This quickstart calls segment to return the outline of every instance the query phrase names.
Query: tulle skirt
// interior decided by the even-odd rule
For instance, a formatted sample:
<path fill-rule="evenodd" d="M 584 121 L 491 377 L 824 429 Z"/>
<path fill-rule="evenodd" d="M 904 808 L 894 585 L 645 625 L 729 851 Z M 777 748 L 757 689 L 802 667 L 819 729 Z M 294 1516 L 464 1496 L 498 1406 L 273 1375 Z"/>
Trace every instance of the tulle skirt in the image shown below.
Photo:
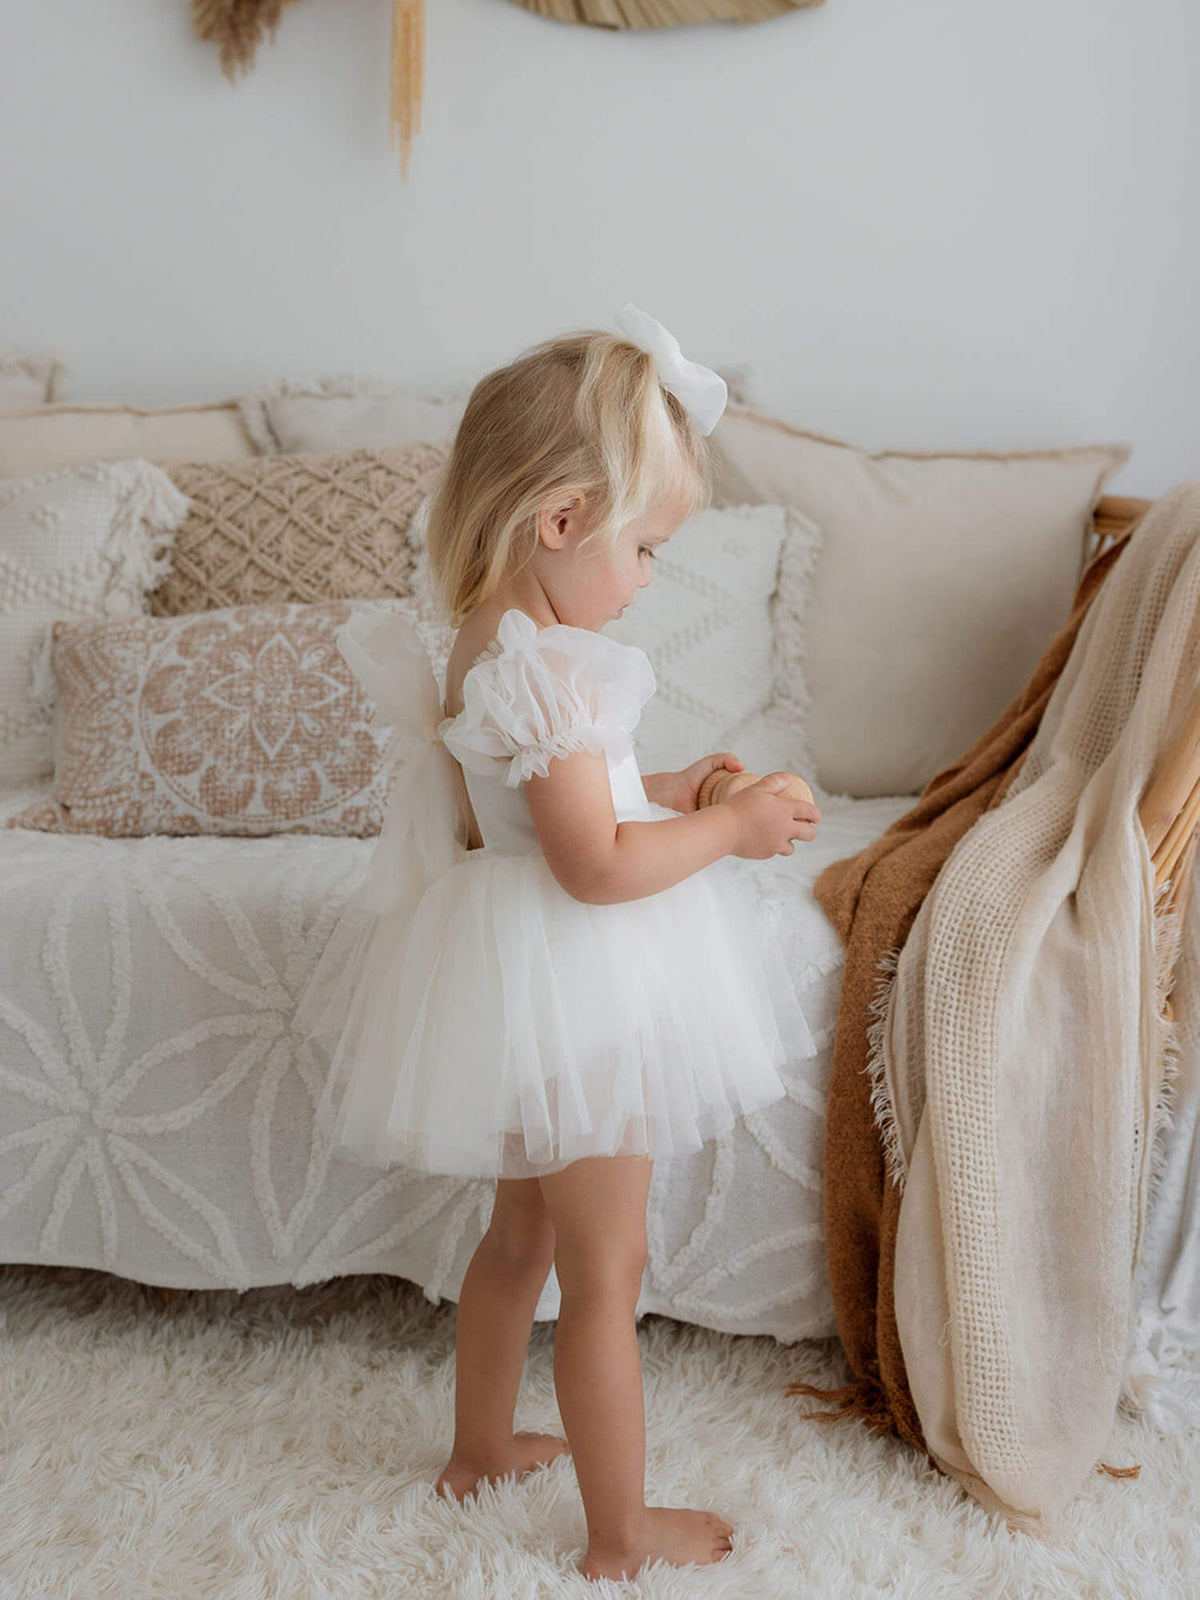
<path fill-rule="evenodd" d="M 577 901 L 558 884 L 540 851 L 517 853 L 485 847 L 470 853 L 433 880 L 415 900 L 383 914 L 344 913 L 301 997 L 294 1026 L 327 1071 L 315 1122 L 342 1152 L 374 1167 L 397 1165 L 446 1174 L 518 1178 L 553 1172 L 582 1157 L 635 1153 L 661 1160 L 689 1153 L 786 1093 L 780 1070 L 817 1049 L 781 952 L 757 924 L 754 894 L 725 857 L 659 893 L 620 903 L 595 905 Z"/>

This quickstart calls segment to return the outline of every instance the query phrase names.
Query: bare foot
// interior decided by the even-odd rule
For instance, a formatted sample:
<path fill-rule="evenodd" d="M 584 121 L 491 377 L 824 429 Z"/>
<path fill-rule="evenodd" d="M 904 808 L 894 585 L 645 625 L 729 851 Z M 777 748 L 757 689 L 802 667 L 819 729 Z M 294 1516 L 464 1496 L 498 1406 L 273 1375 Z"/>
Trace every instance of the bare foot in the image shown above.
<path fill-rule="evenodd" d="M 473 1492 L 481 1481 L 493 1481 L 514 1473 L 520 1478 L 561 1455 L 570 1453 L 566 1440 L 553 1435 L 523 1431 L 514 1434 L 510 1447 L 483 1461 L 469 1461 L 452 1456 L 436 1482 L 436 1491 L 440 1496 L 446 1489 L 461 1503 L 465 1496 Z"/>
<path fill-rule="evenodd" d="M 724 1559 L 732 1549 L 732 1527 L 715 1513 L 680 1508 L 656 1507 L 646 1507 L 645 1520 L 640 1536 L 621 1549 L 589 1543 L 581 1569 L 586 1579 L 634 1577 L 644 1563 L 661 1558 L 674 1567 L 692 1563 L 704 1565 Z"/>

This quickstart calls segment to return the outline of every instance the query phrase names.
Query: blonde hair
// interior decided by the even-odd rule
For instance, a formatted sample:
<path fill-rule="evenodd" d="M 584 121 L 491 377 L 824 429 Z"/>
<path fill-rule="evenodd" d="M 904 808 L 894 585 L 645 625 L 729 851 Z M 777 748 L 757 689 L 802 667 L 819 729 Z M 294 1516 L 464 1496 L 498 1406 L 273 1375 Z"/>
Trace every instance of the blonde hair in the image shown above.
<path fill-rule="evenodd" d="M 680 491 L 693 514 L 712 503 L 712 471 L 709 445 L 677 398 L 659 383 L 653 356 L 628 340 L 602 330 L 581 330 L 541 342 L 477 382 L 470 396 L 430 504 L 426 536 L 429 579 L 451 623 L 457 626 L 530 559 L 536 549 L 538 510 L 563 493 L 583 496 L 588 528 L 580 550 L 599 542 L 611 553 L 628 522 L 645 514 L 661 495 Z"/>

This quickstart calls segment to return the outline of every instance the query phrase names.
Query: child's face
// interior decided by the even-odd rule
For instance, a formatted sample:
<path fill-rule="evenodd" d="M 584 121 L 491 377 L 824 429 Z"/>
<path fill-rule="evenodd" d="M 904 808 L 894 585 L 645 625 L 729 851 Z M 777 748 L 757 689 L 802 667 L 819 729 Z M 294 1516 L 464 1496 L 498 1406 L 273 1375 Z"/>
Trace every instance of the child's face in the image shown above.
<path fill-rule="evenodd" d="M 580 554 L 579 548 L 590 528 L 581 510 L 573 506 L 545 519 L 543 538 L 549 549 L 539 550 L 535 563 L 544 590 L 549 594 L 559 616 L 577 626 L 598 630 L 623 612 L 637 591 L 651 582 L 656 554 L 690 513 L 693 505 L 682 490 L 677 489 L 663 496 L 648 512 L 624 527 L 612 557 L 604 547 L 595 545 Z"/>
<path fill-rule="evenodd" d="M 660 547 L 664 545 L 687 515 L 689 505 L 675 496 L 657 504 L 643 517 L 634 521 L 624 529 L 617 546 L 612 599 L 616 601 L 614 615 L 620 615 L 637 591 L 650 583 L 653 575 L 653 565 Z"/>
<path fill-rule="evenodd" d="M 618 542 L 610 568 L 599 554 L 594 561 L 585 561 L 589 599 L 599 613 L 593 626 L 598 627 L 620 615 L 632 600 L 637 591 L 651 583 L 656 554 L 690 513 L 691 503 L 678 491 L 654 504 L 648 512 L 625 527 Z"/>

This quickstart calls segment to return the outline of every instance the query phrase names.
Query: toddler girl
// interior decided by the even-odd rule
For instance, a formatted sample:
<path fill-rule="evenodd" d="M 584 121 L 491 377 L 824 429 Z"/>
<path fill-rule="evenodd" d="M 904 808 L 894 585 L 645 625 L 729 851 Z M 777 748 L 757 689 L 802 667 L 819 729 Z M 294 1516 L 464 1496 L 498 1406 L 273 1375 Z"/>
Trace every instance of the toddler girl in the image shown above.
<path fill-rule="evenodd" d="M 647 1255 L 645 1219 L 652 1161 L 686 1154 L 786 1093 L 779 1068 L 816 1050 L 782 955 L 756 936 L 754 901 L 725 856 L 767 859 L 815 836 L 818 807 L 782 797 L 788 777 L 776 772 L 719 804 L 697 808 L 698 786 L 715 767 L 743 768 L 731 751 L 703 755 L 682 771 L 641 775 L 630 737 L 657 683 L 647 655 L 601 632 L 651 580 L 657 552 L 711 495 L 707 437 L 725 408 L 726 388 L 718 374 L 685 359 L 664 327 L 630 304 L 619 315 L 620 335 L 588 330 L 548 340 L 478 382 L 467 405 L 427 518 L 428 573 L 456 633 L 442 695 L 416 631 L 398 612 L 358 612 L 337 643 L 389 722 L 402 760 L 368 876 L 340 920 L 298 1008 L 298 1021 L 333 1047 L 317 1122 L 366 1162 L 496 1179 L 491 1222 L 466 1271 L 457 1308 L 455 1438 L 436 1489 L 462 1499 L 483 1480 L 527 1472 L 570 1450 L 587 1516 L 586 1577 L 631 1577 L 646 1560 L 712 1563 L 731 1549 L 731 1526 L 710 1511 L 645 1505 L 645 1424 L 635 1314 Z M 567 1439 L 513 1431 L 514 1408 L 536 1307 L 552 1262 L 562 1295 L 553 1348 L 556 1393 Z"/>

